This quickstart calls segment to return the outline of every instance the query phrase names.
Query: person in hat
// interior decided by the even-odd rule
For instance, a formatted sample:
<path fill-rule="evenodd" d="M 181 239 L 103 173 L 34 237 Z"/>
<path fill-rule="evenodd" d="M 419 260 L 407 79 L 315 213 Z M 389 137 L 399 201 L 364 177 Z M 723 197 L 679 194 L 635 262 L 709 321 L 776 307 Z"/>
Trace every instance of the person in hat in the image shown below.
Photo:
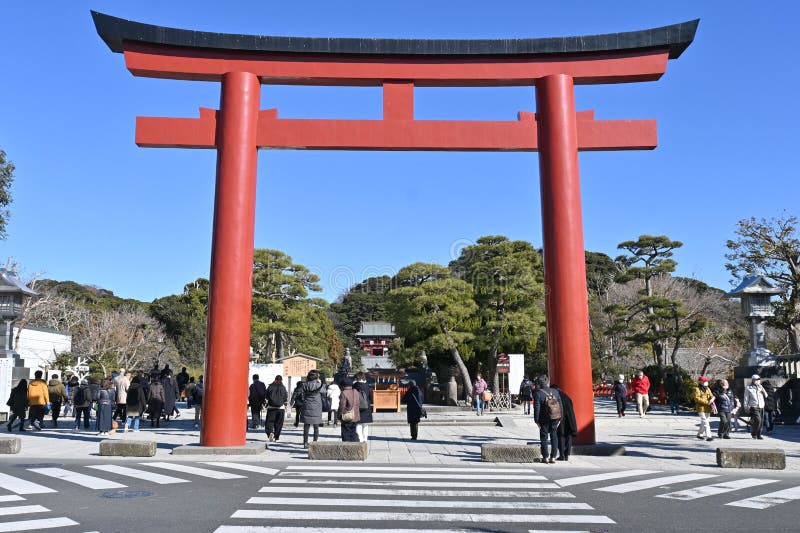
<path fill-rule="evenodd" d="M 614 384 L 613 390 L 613 394 L 618 414 L 618 417 L 624 417 L 627 405 L 628 388 L 626 384 L 624 374 L 620 374 Z"/>
<path fill-rule="evenodd" d="M 754 439 L 764 439 L 761 434 L 764 414 L 764 410 L 767 393 L 761 384 L 760 375 L 754 374 L 751 378 L 751 383 L 746 387 L 744 395 L 744 410 L 750 414 L 750 421 L 751 437 Z"/>
<path fill-rule="evenodd" d="M 700 419 L 699 429 L 697 434 L 697 438 L 709 441 L 713 440 L 710 427 L 710 417 L 715 408 L 715 403 L 714 396 L 709 387 L 709 379 L 705 376 L 700 376 L 698 380 L 698 386 L 694 392 L 695 409 Z"/>

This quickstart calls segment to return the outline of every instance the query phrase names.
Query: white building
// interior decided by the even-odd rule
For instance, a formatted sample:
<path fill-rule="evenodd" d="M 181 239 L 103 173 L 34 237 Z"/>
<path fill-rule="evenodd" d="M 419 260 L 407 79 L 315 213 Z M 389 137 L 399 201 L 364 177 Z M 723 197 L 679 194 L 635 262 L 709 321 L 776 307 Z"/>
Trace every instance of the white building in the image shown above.
<path fill-rule="evenodd" d="M 20 331 L 15 326 L 14 331 L 15 338 L 19 336 L 14 350 L 19 354 L 19 358 L 24 361 L 24 366 L 30 369 L 30 378 L 36 370 L 49 371 L 57 355 L 72 351 L 72 339 L 71 335 L 54 330 L 44 328 L 26 327 Z"/>

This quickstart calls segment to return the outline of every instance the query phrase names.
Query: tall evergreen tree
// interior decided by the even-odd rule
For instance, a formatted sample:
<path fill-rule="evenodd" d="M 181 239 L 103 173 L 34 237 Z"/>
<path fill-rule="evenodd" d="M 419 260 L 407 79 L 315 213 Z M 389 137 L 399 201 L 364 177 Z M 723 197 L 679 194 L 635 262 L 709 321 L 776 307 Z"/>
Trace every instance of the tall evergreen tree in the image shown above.
<path fill-rule="evenodd" d="M 14 164 L 6 159 L 6 152 L 0 149 L 0 240 L 5 240 L 7 236 L 7 226 L 10 215 L 10 211 L 6 207 L 11 203 L 12 199 L 10 190 L 13 182 L 13 176 L 15 168 Z"/>

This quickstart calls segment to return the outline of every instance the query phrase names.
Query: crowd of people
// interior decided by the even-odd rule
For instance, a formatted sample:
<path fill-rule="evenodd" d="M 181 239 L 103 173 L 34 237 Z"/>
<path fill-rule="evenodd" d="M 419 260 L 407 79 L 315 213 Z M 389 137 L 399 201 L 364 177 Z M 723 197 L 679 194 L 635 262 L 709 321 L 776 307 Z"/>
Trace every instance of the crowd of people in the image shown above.
<path fill-rule="evenodd" d="M 49 415 L 52 419 L 51 428 L 58 428 L 59 418 L 74 419 L 73 431 L 89 430 L 94 419 L 94 431 L 99 435 L 113 434 L 123 424 L 123 431 L 139 431 L 140 422 L 145 416 L 149 419 L 151 427 L 158 428 L 162 423 L 181 416 L 176 403 L 181 397 L 198 406 L 195 410 L 195 428 L 199 427 L 203 390 L 203 375 L 197 381 L 186 373 L 185 367 L 176 376 L 166 364 L 162 370 L 155 366 L 148 372 L 139 372 L 135 375 L 124 369 L 112 372 L 110 377 L 81 379 L 74 374 L 65 382 L 61 381 L 58 374 L 52 374 L 49 382 L 45 382 L 42 371 L 36 371 L 32 380 L 21 379 L 11 391 L 7 404 L 11 411 L 6 427 L 9 432 L 13 431 L 16 421 L 18 431 L 45 431 L 45 416 Z"/>

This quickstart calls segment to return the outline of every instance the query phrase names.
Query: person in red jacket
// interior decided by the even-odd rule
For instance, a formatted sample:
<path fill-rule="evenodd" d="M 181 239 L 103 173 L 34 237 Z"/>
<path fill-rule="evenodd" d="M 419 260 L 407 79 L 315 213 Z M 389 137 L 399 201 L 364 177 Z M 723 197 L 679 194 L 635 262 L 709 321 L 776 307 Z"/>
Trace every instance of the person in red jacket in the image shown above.
<path fill-rule="evenodd" d="M 631 391 L 635 393 L 637 408 L 640 418 L 644 418 L 649 407 L 649 394 L 650 382 L 648 377 L 644 375 L 643 371 L 639 370 L 634 378 L 630 382 Z"/>

